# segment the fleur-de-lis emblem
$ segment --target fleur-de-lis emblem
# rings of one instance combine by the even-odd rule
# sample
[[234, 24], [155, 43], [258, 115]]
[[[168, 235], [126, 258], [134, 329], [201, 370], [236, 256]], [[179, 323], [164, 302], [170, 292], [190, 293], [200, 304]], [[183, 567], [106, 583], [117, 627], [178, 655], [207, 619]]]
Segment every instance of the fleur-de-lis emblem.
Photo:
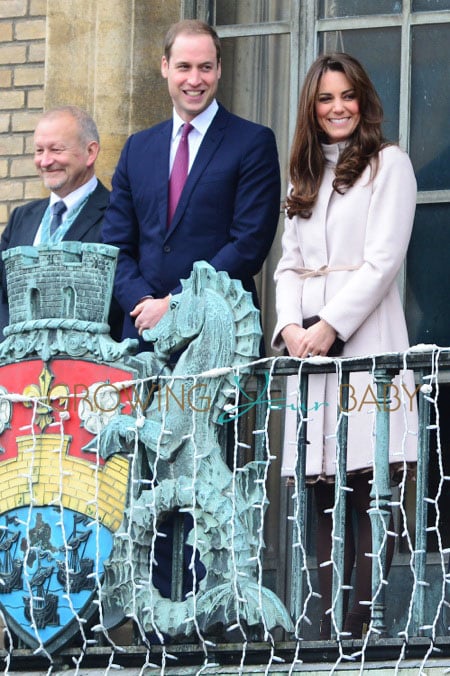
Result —
[[54, 376], [46, 364], [45, 364], [39, 377], [39, 384], [31, 384], [25, 387], [22, 395], [30, 399], [30, 401], [25, 401], [24, 405], [29, 408], [35, 408], [37, 418], [36, 423], [43, 432], [48, 425], [55, 421], [54, 410], [54, 405], [57, 404], [59, 410], [67, 408], [68, 401], [69, 389], [67, 385], [57, 385], [52, 388], [52, 383]]

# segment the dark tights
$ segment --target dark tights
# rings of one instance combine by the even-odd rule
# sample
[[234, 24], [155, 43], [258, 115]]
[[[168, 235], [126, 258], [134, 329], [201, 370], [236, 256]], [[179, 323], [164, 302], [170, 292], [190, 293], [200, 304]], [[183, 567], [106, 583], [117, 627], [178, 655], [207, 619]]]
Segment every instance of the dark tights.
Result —
[[[371, 524], [368, 510], [370, 506], [371, 472], [352, 476], [348, 478], [347, 485], [354, 490], [347, 492], [344, 569], [344, 585], [350, 585], [353, 567], [356, 563], [355, 572], [353, 602], [350, 613], [363, 617], [366, 622], [370, 616], [370, 606], [360, 605], [360, 601], [367, 601], [371, 599], [371, 558], [364, 555], [372, 550]], [[331, 560], [332, 514], [323, 511], [333, 508], [335, 485], [319, 481], [314, 486], [318, 522], [316, 547], [318, 567], [319, 588], [322, 598], [322, 613], [324, 614], [332, 606], [332, 585], [333, 569], [332, 565], [320, 567], [320, 563]], [[386, 577], [392, 561], [394, 545], [394, 538], [388, 536], [386, 558]], [[348, 592], [344, 592], [344, 619], [348, 609]], [[354, 530], [353, 514], [355, 514], [357, 531]], [[392, 513], [389, 530], [393, 530]]]

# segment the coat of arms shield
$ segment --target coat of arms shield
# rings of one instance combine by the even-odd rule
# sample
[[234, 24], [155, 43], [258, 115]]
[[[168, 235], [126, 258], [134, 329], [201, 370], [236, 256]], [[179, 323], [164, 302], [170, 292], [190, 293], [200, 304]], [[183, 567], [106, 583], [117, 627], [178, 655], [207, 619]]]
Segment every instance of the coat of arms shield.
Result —
[[11, 324], [4, 330], [6, 338], [0, 345], [0, 607], [9, 629], [27, 645], [33, 648], [40, 647], [50, 653], [67, 643], [98, 613], [104, 564], [111, 551], [114, 535], [122, 521], [129, 483], [129, 460], [121, 454], [103, 459], [90, 443], [113, 416], [121, 412], [133, 412], [134, 398], [131, 384], [143, 371], [143, 363], [130, 355], [134, 350], [133, 340], [118, 344], [109, 337], [107, 319], [116, 252], [110, 247], [69, 242], [53, 248], [21, 247], [8, 251], [4, 257], [7, 269]]

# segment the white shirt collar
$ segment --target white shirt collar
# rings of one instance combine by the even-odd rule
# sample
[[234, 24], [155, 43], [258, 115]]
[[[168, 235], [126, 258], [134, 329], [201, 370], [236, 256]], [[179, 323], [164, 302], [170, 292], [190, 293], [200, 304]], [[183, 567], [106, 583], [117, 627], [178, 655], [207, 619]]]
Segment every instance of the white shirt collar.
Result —
[[[63, 200], [67, 207], [66, 214], [72, 210], [86, 198], [90, 193], [94, 191], [98, 183], [96, 176], [93, 176], [90, 180], [63, 198]], [[52, 192], [50, 194], [50, 206], [61, 200], [61, 197]]]
[[[190, 123], [194, 128], [195, 130], [199, 132], [201, 136], [204, 136], [217, 112], [219, 106], [215, 98], [208, 107], [193, 119]], [[180, 129], [185, 123], [174, 109], [173, 112], [173, 120], [172, 141], [176, 138], [180, 131]]]

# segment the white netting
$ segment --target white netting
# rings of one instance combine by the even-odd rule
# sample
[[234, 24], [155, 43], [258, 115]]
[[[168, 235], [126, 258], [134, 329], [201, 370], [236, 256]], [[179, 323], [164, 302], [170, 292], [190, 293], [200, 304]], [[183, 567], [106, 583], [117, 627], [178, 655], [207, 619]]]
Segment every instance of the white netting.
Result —
[[[310, 513], [305, 517], [305, 488], [295, 475], [286, 524], [279, 521], [278, 527], [291, 533], [291, 547], [278, 553], [278, 565], [291, 569], [290, 583], [282, 600], [290, 612], [295, 608], [291, 630], [284, 632], [272, 626], [265, 608], [264, 562], [267, 540], [273, 548], [277, 535], [263, 530], [268, 500], [276, 511], [275, 497], [268, 492], [270, 472], [279, 471], [279, 444], [274, 449], [272, 439], [274, 428], [279, 430], [286, 403], [279, 390], [285, 380], [276, 372], [281, 360], [272, 358], [252, 363], [264, 385], [258, 390], [245, 389], [240, 368], [222, 369], [189, 376], [190, 388], [230, 372], [236, 384], [226, 411], [233, 442], [227, 458], [231, 477], [226, 495], [230, 502], [229, 558], [236, 620], [221, 633], [201, 628], [199, 604], [202, 596], [194, 553], [205, 550], [205, 538], [212, 536], [197, 518], [200, 467], [206, 457], [199, 432], [206, 412], [194, 398], [181, 440], [191, 445], [193, 462], [183, 490], [191, 494], [180, 510], [194, 516], [190, 539], [192, 555], [188, 565], [194, 581], [186, 603], [186, 626], [190, 627], [188, 644], [195, 645], [197, 666], [188, 673], [215, 673], [226, 640], [233, 644], [238, 673], [247, 673], [249, 662], [255, 662], [255, 643], [261, 642], [264, 658], [262, 669], [267, 674], [282, 662], [288, 673], [297, 673], [308, 654], [318, 637], [318, 590], [311, 536], [305, 534]], [[448, 634], [447, 617], [448, 553], [440, 505], [448, 480], [440, 435], [439, 382], [441, 349], [429, 348], [429, 370], [420, 369], [421, 396], [430, 405], [433, 421], [428, 427], [437, 474], [432, 495], [418, 493], [431, 511], [427, 531], [433, 535], [435, 546], [430, 556], [433, 579], [418, 577], [425, 574], [423, 551], [418, 550], [413, 526], [416, 517], [406, 470], [390, 502], [395, 514], [395, 533], [385, 526], [382, 548], [389, 536], [399, 541], [396, 556], [407, 571], [409, 581], [400, 595], [404, 607], [400, 616], [390, 611], [389, 579], [384, 578], [380, 551], [372, 552], [372, 565], [379, 568], [379, 585], [369, 606], [375, 603], [383, 588], [386, 598], [390, 650], [396, 674], [406, 664], [409, 649], [417, 637], [421, 646], [418, 673], [423, 673], [430, 659], [439, 654], [439, 643]], [[102, 468], [99, 447], [91, 449], [94, 492], [90, 502], [90, 519], [84, 524], [96, 541], [97, 557], [92, 571], [98, 615], [94, 625], [87, 627], [84, 615], [73, 605], [70, 592], [63, 594], [77, 628], [75, 644], [78, 653], [72, 657], [75, 674], [81, 673], [87, 655], [98, 647], [109, 648], [105, 674], [120, 667], [122, 654], [133, 652], [132, 642], [140, 644], [141, 672], [169, 673], [174, 661], [183, 659], [183, 640], [177, 637], [177, 650], [154, 614], [158, 594], [151, 583], [152, 566], [157, 566], [156, 541], [165, 535], [158, 530], [154, 490], [159, 481], [158, 470], [150, 477], [141, 477], [142, 449], [139, 434], [147, 418], [136, 403], [134, 421], [129, 430], [128, 451], [130, 486], [125, 524], [116, 535], [124, 552], [131, 551], [135, 539], [134, 516], [146, 510], [151, 528], [147, 580], [133, 570], [126, 576], [131, 582], [128, 617], [134, 628], [132, 641], [124, 642], [117, 631], [104, 624], [100, 528], [99, 496]], [[48, 674], [55, 670], [54, 659], [48, 651], [33, 610], [40, 603], [32, 577], [39, 570], [36, 547], [30, 545], [39, 507], [35, 497], [37, 432], [36, 427], [40, 398], [2, 392], [0, 402], [19, 406], [26, 402], [30, 408], [30, 425], [26, 431], [34, 439], [28, 449], [26, 510], [22, 511], [24, 578], [23, 594], [30, 599], [30, 631], [38, 645], [30, 653], [48, 659]], [[326, 649], [334, 661], [330, 674], [350, 661], [358, 664], [363, 674], [369, 651], [373, 660], [376, 629], [371, 623], [361, 642], [349, 642], [335, 613], [336, 604], [343, 589], [342, 572], [337, 566], [334, 548], [341, 544], [333, 523], [333, 550], [330, 562], [342, 584], [336, 589], [330, 611], [334, 638]], [[246, 463], [255, 460], [256, 452], [255, 488], [248, 488], [255, 500], [248, 505], [254, 527], [254, 553], [246, 563], [254, 572], [258, 626], [248, 626], [244, 612], [248, 599], [242, 591], [246, 581], [239, 554], [243, 546], [238, 496], [243, 485], [251, 486], [246, 477]], [[63, 462], [66, 450], [64, 442], [67, 414], [62, 410], [48, 430], [62, 439], [51, 451], [60, 476], [60, 489], [52, 504], [58, 514], [59, 536], [66, 570], [70, 570], [71, 538], [64, 515], [66, 509], [63, 494], [68, 471]], [[4, 617], [5, 630], [4, 674], [8, 674], [20, 645]], [[298, 361], [298, 393], [306, 364], [330, 364], [340, 388], [343, 376], [341, 360], [316, 360]], [[131, 387], [135, 393], [157, 380], [152, 379], [110, 383], [119, 392]], [[298, 406], [297, 442], [310, 413]], [[91, 430], [105, 425], [104, 410], [91, 413]], [[407, 389], [399, 387], [398, 398], [403, 412], [411, 404]], [[159, 442], [172, 432], [166, 428], [166, 416], [163, 407]], [[344, 419], [352, 414], [341, 409], [336, 419], [336, 439]], [[153, 462], [157, 469], [164, 460], [159, 444]], [[367, 424], [374, 427], [376, 404], [367, 413]], [[409, 359], [413, 351], [404, 354], [403, 367], [411, 368]], [[144, 587], [149, 593], [143, 610], [140, 600]], [[251, 431], [241, 423], [255, 420]], [[302, 588], [293, 601], [293, 587]], [[372, 372], [375, 377], [377, 362], [373, 357]], [[337, 494], [345, 494], [349, 489], [343, 485]], [[409, 433], [405, 415], [405, 443]], [[135, 566], [131, 553], [127, 565]], [[374, 465], [374, 484], [379, 469]], [[374, 458], [376, 436], [372, 434]], [[389, 626], [390, 617], [395, 617], [394, 626]], [[337, 475], [340, 456], [337, 452]], [[157, 383], [165, 383], [161, 375]]]

